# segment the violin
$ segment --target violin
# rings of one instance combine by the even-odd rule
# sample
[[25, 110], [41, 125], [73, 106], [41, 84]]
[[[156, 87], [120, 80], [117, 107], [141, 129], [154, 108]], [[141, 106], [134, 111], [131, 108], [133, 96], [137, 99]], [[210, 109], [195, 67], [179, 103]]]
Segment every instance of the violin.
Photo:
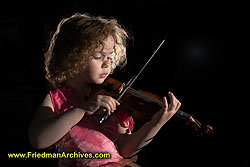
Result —
[[[163, 105], [162, 99], [157, 95], [153, 93], [141, 90], [137, 90], [130, 87], [129, 87], [123, 95], [121, 99], [119, 99], [120, 105], [117, 110], [126, 111], [135, 119], [140, 121], [145, 122], [149, 121], [153, 115], [161, 109]], [[117, 99], [117, 98], [125, 88], [125, 84], [111, 77], [108, 77], [104, 82], [104, 83], [100, 85], [92, 84], [87, 88], [86, 93], [87, 97], [91, 97], [91, 95], [95, 94], [100, 91], [104, 94], [110, 96]], [[212, 126], [208, 125], [203, 125], [196, 119], [191, 115], [180, 110], [178, 110], [175, 115], [175, 116], [187, 121], [187, 125], [194, 127], [195, 131], [196, 131], [197, 135], [208, 135], [213, 133], [213, 130]]]
[[[162, 108], [163, 103], [160, 97], [152, 93], [140, 90], [139, 91], [131, 88], [131, 86], [142, 72], [154, 56], [165, 41], [167, 33], [163, 40], [151, 56], [138, 73], [138, 74], [132, 77], [126, 85], [123, 83], [113, 78], [109, 77], [105, 80], [103, 84], [99, 85], [93, 85], [89, 87], [86, 91], [86, 96], [90, 96], [97, 93], [99, 91], [105, 92], [106, 95], [111, 96], [121, 103], [119, 109], [127, 111], [136, 119], [142, 121], [149, 121], [154, 114]], [[203, 126], [198, 120], [193, 118], [191, 115], [180, 110], [178, 110], [175, 115], [176, 116], [181, 118], [187, 121], [187, 124], [193, 126], [198, 134], [201, 135], [208, 134], [212, 134], [213, 130], [212, 126], [208, 125]], [[100, 124], [107, 119], [108, 119], [109, 115], [107, 112], [100, 121]]]

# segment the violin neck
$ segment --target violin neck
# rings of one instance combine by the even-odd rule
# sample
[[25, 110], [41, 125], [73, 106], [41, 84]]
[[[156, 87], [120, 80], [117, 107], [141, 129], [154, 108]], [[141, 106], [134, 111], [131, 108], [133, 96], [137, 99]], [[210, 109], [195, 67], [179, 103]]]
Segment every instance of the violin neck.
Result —
[[151, 97], [141, 93], [138, 91], [132, 88], [129, 88], [130, 93], [131, 91], [132, 96], [136, 97], [140, 99], [143, 99], [144, 101], [158, 105], [160, 107], [164, 106], [163, 105], [163, 102], [152, 98]]
[[[152, 98], [151, 97], [141, 93], [138, 91], [132, 88], [129, 88], [130, 92], [131, 92], [132, 96], [136, 97], [140, 99], [142, 99], [147, 102], [152, 103], [160, 107], [164, 106], [163, 105], [163, 102]], [[181, 110], [178, 110], [175, 115], [176, 116], [186, 120], [190, 120], [192, 121], [194, 120], [192, 116], [190, 114], [186, 113]]]

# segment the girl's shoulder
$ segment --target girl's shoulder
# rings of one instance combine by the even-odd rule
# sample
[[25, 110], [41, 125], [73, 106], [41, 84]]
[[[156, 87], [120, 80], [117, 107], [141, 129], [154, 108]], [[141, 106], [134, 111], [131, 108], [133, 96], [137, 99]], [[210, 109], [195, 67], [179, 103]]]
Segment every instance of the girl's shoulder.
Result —
[[40, 106], [49, 107], [52, 109], [53, 109], [52, 98], [51, 100], [51, 95], [49, 92], [45, 97], [43, 101]]
[[54, 109], [52, 104], [50, 95], [48, 94], [47, 94], [44, 99], [42, 103], [41, 103], [36, 111], [35, 115], [32, 121], [32, 123], [37, 123], [43, 120], [46, 120], [47, 119], [55, 116]]

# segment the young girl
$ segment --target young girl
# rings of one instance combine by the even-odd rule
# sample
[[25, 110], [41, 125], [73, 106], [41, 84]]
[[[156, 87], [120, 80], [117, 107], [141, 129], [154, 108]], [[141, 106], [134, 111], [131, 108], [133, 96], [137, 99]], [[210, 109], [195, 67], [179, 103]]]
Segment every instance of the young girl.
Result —
[[[165, 96], [163, 99], [163, 107], [142, 127], [137, 131], [132, 133], [134, 124], [133, 119], [126, 111], [116, 111], [116, 107], [121, 104], [112, 97], [104, 95], [101, 91], [97, 93], [90, 98], [86, 100], [86, 90], [89, 83], [94, 84], [101, 84], [115, 68], [117, 66], [122, 66], [126, 61], [126, 45], [127, 33], [115, 19], [108, 19], [77, 13], [67, 18], [64, 18], [58, 25], [56, 30], [51, 39], [48, 50], [45, 54], [45, 62], [46, 78], [53, 87], [49, 92], [38, 109], [35, 116], [32, 121], [29, 130], [29, 134], [30, 144], [37, 149], [42, 149], [53, 145], [57, 152], [65, 152], [97, 153], [109, 153], [112, 157], [104, 159], [92, 158], [59, 159], [59, 165], [64, 167], [83, 166], [134, 166], [133, 159], [123, 159], [133, 156], [141, 149], [148, 144], [166, 122], [174, 115], [179, 108], [181, 104], [172, 93], [168, 93], [171, 101], [169, 105]], [[106, 112], [111, 116], [101, 124], [99, 122], [102, 117]]]

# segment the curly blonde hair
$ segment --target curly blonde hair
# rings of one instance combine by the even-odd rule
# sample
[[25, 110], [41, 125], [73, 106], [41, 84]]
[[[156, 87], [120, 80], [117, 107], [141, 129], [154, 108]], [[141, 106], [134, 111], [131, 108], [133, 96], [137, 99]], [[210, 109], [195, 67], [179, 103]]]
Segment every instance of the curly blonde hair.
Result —
[[72, 78], [82, 70], [86, 67], [86, 62], [93, 58], [94, 53], [96, 48], [100, 45], [102, 45], [104, 40], [110, 35], [112, 36], [115, 42], [114, 51], [115, 55], [111, 66], [111, 73], [118, 66], [122, 67], [126, 64], [127, 60], [126, 55], [126, 44], [128, 36], [127, 31], [121, 26], [116, 19], [109, 19], [99, 16], [93, 16], [86, 14], [75, 13], [71, 16], [63, 19], [58, 25], [56, 30], [52, 36], [50, 40], [48, 49], [45, 53], [45, 77], [54, 88], [61, 86], [64, 83], [70, 78]]

